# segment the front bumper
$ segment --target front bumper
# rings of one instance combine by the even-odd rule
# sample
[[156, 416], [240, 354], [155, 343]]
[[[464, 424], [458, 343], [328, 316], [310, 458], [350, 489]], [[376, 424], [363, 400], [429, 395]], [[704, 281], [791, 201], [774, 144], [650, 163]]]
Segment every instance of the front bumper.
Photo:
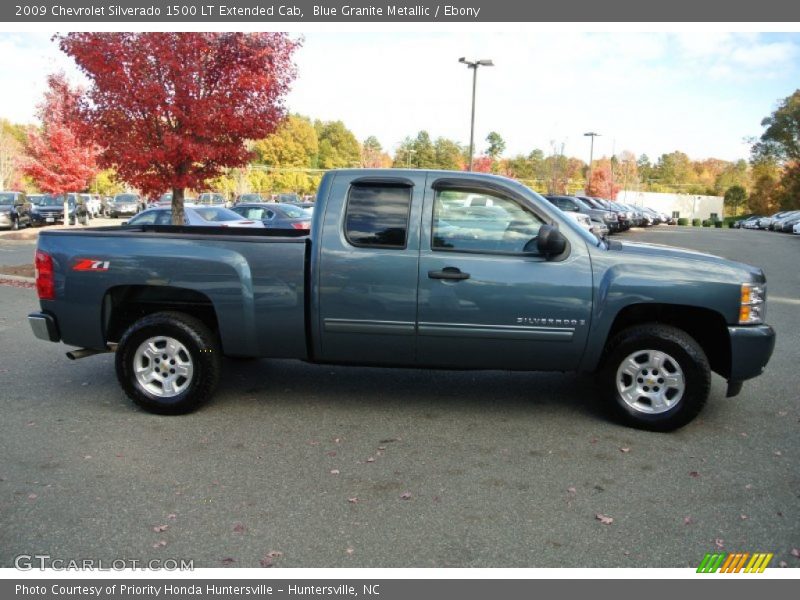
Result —
[[773, 352], [775, 344], [775, 332], [769, 325], [760, 325], [756, 326], [728, 326], [731, 350], [731, 369], [729, 381], [738, 382], [759, 376], [763, 371]]
[[35, 337], [46, 341], [59, 342], [61, 338], [55, 317], [46, 313], [32, 313], [28, 315], [28, 320]]

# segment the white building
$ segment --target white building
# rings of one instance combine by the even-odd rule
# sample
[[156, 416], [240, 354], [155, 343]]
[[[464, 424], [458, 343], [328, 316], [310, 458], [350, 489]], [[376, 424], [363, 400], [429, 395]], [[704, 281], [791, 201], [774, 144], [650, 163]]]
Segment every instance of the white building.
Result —
[[705, 219], [714, 218], [723, 219], [723, 196], [710, 196], [685, 194], [644, 192], [629, 190], [623, 190], [618, 193], [616, 200], [623, 203], [639, 207], [644, 206], [674, 217], [694, 219], [693, 218]]

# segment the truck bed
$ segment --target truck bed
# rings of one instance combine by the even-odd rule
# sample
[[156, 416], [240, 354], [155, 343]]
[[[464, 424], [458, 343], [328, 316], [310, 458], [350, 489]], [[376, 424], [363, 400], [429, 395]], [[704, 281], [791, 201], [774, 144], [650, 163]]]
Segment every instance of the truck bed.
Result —
[[200, 312], [214, 319], [224, 354], [307, 358], [305, 300], [309, 238], [307, 231], [218, 227], [183, 227], [146, 225], [66, 230], [41, 231], [38, 249], [52, 256], [55, 268], [56, 300], [42, 302], [42, 308], [58, 314], [61, 340], [70, 345], [100, 349], [120, 335], [125, 324], [131, 318], [154, 310], [175, 309]]

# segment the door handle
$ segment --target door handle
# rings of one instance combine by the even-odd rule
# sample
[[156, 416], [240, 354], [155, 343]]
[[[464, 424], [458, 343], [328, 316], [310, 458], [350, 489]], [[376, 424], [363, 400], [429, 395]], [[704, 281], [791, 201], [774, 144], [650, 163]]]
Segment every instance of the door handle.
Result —
[[470, 274], [461, 272], [457, 267], [446, 267], [438, 271], [434, 270], [428, 271], [428, 277], [431, 279], [454, 280], [465, 280], [469, 278]]

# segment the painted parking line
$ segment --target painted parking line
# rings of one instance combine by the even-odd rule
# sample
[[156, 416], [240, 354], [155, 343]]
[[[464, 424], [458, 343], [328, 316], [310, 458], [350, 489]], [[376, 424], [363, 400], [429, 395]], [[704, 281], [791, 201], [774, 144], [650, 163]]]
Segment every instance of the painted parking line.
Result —
[[783, 297], [768, 296], [768, 303], [778, 303], [794, 305], [800, 305], [800, 299]]

